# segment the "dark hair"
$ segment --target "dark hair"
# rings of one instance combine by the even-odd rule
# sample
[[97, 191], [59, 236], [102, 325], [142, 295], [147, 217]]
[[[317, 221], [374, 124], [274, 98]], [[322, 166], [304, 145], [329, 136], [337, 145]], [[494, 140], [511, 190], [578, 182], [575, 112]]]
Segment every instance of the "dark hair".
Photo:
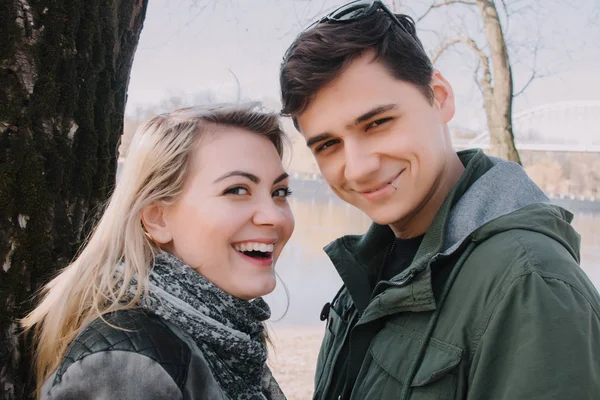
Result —
[[412, 83], [417, 86], [430, 102], [434, 98], [430, 85], [433, 68], [432, 64], [417, 36], [414, 22], [411, 17], [402, 14], [396, 15], [405, 30], [383, 12], [378, 11], [366, 17], [347, 23], [321, 23], [301, 33], [286, 51], [280, 70], [280, 81], [283, 115], [292, 117], [297, 128], [296, 116], [305, 111], [316, 92], [336, 78], [351, 62], [368, 50], [374, 50], [375, 56], [390, 72], [395, 78]]

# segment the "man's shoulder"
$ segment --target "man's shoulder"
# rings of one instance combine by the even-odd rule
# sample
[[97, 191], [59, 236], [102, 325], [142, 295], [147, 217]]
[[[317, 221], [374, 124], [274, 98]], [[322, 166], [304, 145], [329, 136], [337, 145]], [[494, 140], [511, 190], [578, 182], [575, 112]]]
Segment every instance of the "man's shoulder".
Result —
[[106, 315], [102, 318], [98, 318], [85, 327], [72, 342], [56, 372], [54, 384], [58, 383], [69, 367], [85, 358], [98, 353], [116, 351], [133, 353], [145, 356], [157, 363], [166, 371], [180, 388], [184, 386], [191, 354], [189, 346], [170, 329], [165, 322], [155, 315], [139, 310], [131, 309], [118, 311]]
[[513, 269], [517, 272], [552, 272], [557, 273], [566, 272], [579, 265], [579, 259], [578, 250], [571, 247], [557, 239], [538, 231], [516, 227], [511, 229], [507, 229], [491, 236], [483, 241], [476, 247], [473, 255], [486, 258], [486, 265], [490, 267], [496, 266], [503, 270], [507, 268]]
[[538, 231], [516, 228], [506, 230], [490, 237], [478, 245], [465, 263], [467, 279], [477, 283], [477, 286], [486, 287], [501, 292], [508, 290], [511, 286], [518, 285], [528, 282], [528, 277], [534, 275], [540, 278], [537, 282], [541, 285], [546, 285], [551, 289], [547, 293], [555, 292], [558, 286], [551, 284], [555, 282], [561, 282], [565, 288], [569, 287], [585, 296], [597, 308], [600, 304], [600, 298], [598, 291], [580, 266], [578, 248], [574, 248], [561, 241], [559, 237], [552, 237]]

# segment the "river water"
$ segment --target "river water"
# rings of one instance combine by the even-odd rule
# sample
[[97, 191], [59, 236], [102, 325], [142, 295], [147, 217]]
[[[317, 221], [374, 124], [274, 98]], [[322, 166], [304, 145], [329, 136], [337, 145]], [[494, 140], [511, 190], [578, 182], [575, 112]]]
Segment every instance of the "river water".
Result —
[[[293, 195], [289, 200], [296, 219], [296, 229], [277, 264], [277, 271], [280, 278], [276, 290], [266, 297], [273, 311], [272, 320], [279, 325], [315, 325], [320, 323], [319, 317], [322, 306], [332, 298], [341, 286], [341, 281], [335, 269], [321, 248], [331, 241], [345, 234], [357, 234], [364, 233], [370, 225], [370, 220], [360, 211], [336, 198], [324, 183], [317, 181], [297, 181], [292, 183]], [[600, 288], [600, 202], [586, 202], [567, 200], [555, 200], [556, 203], [566, 208], [575, 214], [573, 225], [582, 236], [581, 265], [597, 288]], [[286, 285], [289, 293], [287, 297], [282, 282]], [[284, 316], [287, 302], [289, 296], [289, 307]]]

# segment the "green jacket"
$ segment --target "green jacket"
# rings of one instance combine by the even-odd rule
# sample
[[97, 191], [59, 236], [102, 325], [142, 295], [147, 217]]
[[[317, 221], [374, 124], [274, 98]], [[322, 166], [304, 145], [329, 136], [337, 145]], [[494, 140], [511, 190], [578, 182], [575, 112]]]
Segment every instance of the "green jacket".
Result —
[[552, 204], [518, 165], [488, 157], [478, 149], [458, 153], [466, 168], [461, 178], [449, 194], [427, 232], [411, 266], [389, 281], [378, 282], [373, 291], [369, 278], [370, 271], [381, 267], [395, 237], [387, 226], [373, 225], [364, 236], [343, 236], [325, 248], [345, 284], [332, 301], [324, 337], [317, 364], [314, 399], [386, 400], [466, 399], [473, 400], [600, 399], [600, 296], [579, 265], [579, 236], [570, 225], [572, 214]]

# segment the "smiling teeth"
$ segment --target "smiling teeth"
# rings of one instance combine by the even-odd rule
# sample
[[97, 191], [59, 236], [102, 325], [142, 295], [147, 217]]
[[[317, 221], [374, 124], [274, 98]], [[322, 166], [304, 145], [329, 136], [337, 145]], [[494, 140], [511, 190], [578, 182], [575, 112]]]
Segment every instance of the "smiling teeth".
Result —
[[247, 242], [243, 243], [234, 245], [234, 248], [238, 251], [244, 252], [251, 251], [258, 251], [262, 252], [269, 253], [273, 252], [274, 248], [274, 244], [268, 244], [252, 242]]

